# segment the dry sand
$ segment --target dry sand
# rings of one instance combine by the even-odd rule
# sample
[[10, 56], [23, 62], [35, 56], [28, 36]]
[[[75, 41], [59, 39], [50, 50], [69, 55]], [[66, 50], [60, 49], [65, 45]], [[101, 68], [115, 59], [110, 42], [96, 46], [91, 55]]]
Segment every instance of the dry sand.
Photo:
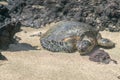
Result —
[[48, 28], [47, 27], [39, 29], [35, 29], [27, 27], [22, 27], [22, 29], [23, 31], [17, 33], [16, 36], [20, 37], [21, 39], [19, 42], [19, 44], [14, 44], [10, 45], [10, 47], [7, 51], [3, 51], [2, 54], [6, 56], [8, 60], [9, 61], [0, 61], [0, 80], [119, 80], [118, 77], [119, 75], [120, 77], [120, 33], [116, 32], [113, 33], [104, 31], [100, 33], [102, 33], [103, 37], [109, 38], [110, 39], [116, 43], [116, 47], [112, 49], [103, 49], [108, 52], [112, 58], [118, 61], [118, 63], [117, 65], [112, 63], [105, 65], [107, 64], [100, 64], [93, 62], [89, 61], [88, 56], [80, 56], [78, 52], [72, 53], [72, 54], [56, 52], [54, 53], [43, 49], [40, 45], [39, 38], [38, 36], [32, 37], [29, 36], [32, 35], [40, 32], [40, 30], [43, 34]]

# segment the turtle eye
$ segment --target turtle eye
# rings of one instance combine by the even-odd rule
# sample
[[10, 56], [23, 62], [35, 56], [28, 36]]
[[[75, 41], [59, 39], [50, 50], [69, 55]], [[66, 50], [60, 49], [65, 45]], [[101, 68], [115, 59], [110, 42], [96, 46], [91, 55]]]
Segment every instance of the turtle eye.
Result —
[[89, 42], [85, 41], [84, 44], [87, 44]]
[[91, 43], [87, 40], [85, 40], [83, 41], [84, 45], [89, 46], [91, 46]]
[[88, 40], [84, 40], [78, 44], [78, 49], [83, 52], [87, 50], [91, 45], [91, 44]]

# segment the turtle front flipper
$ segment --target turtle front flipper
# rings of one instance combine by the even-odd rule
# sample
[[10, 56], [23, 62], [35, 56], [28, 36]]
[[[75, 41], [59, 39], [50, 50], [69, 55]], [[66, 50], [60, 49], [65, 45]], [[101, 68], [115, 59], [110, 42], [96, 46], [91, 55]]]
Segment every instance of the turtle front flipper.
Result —
[[108, 39], [104, 38], [103, 39], [99, 33], [98, 36], [97, 41], [99, 46], [101, 46], [105, 48], [111, 48], [115, 47], [115, 43]]

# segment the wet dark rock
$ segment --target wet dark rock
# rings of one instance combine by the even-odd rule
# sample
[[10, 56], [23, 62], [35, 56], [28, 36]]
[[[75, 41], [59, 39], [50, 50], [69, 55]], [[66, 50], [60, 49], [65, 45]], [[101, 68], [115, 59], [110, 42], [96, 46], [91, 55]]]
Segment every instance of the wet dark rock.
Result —
[[6, 0], [0, 0], [1, 1], [8, 1]]
[[0, 49], [7, 49], [8, 45], [13, 42], [14, 39], [13, 38], [14, 34], [20, 30], [21, 23], [18, 21], [12, 21], [10, 14], [9, 16], [9, 11], [4, 5], [0, 5]]
[[0, 60], [7, 60], [7, 58], [3, 55], [2, 54], [0, 51]]
[[[99, 27], [100, 30], [106, 30], [106, 29], [110, 31], [120, 31], [120, 23], [119, 25], [120, 19], [120, 0], [19, 0], [8, 0], [9, 4], [8, 7], [9, 5], [14, 6], [18, 6], [18, 8], [21, 7], [21, 14], [18, 16], [17, 14], [17, 18], [21, 21], [23, 25], [28, 26], [37, 27], [37, 28], [45, 25], [46, 24], [57, 21], [64, 20], [74, 20], [87, 23], [93, 26], [94, 28]], [[24, 6], [20, 6], [17, 4], [24, 4], [22, 3], [26, 4]], [[114, 25], [112, 26], [110, 28], [110, 25]]]

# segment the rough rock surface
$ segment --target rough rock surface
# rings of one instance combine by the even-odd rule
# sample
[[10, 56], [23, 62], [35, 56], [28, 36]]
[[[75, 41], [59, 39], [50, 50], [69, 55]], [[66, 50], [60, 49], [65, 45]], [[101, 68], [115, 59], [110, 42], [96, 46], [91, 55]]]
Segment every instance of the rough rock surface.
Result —
[[[41, 27], [41, 26], [55, 21], [64, 20], [74, 20], [87, 23], [93, 26], [93, 27], [97, 27], [101, 29], [99, 30], [106, 30], [104, 29], [111, 31], [120, 31], [120, 0], [19, 0], [8, 0], [9, 6], [15, 6], [19, 8], [23, 9], [20, 15], [18, 16], [17, 14], [18, 19], [20, 19], [21, 20], [23, 25], [35, 27]], [[24, 3], [24, 7], [23, 5]]]
[[12, 20], [10, 14], [9, 16], [9, 11], [4, 5], [0, 5], [0, 49], [6, 49], [11, 42], [13, 42], [14, 39], [13, 38], [14, 34], [20, 30], [21, 23], [18, 21], [14, 21]]

